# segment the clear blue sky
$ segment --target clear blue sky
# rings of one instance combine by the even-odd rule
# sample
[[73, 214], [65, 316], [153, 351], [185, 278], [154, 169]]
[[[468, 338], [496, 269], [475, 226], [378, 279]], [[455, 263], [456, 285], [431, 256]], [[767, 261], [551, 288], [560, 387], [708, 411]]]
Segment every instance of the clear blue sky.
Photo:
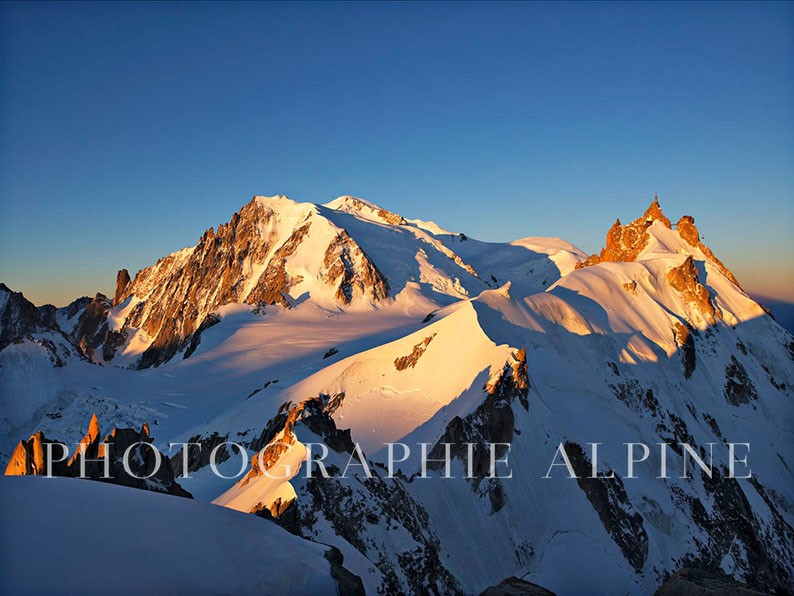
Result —
[[794, 300], [794, 4], [619, 4], [418, 3], [180, 4], [4, 4], [0, 7], [0, 279], [37, 302], [63, 304], [80, 295], [112, 291], [117, 268], [140, 269], [169, 252], [194, 243], [205, 228], [224, 221], [254, 194], [285, 194], [297, 200], [324, 202], [344, 193], [361, 196], [408, 217], [420, 217], [484, 240], [507, 240], [529, 235], [560, 235], [588, 251], [597, 251], [616, 216], [627, 222], [641, 213], [656, 191], [670, 218], [693, 214], [707, 242], [751, 290]]

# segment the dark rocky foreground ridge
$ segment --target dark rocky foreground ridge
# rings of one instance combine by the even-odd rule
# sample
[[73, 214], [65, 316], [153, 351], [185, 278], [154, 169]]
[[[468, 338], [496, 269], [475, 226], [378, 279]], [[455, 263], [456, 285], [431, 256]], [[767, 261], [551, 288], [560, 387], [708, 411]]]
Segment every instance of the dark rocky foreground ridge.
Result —
[[[151, 444], [154, 440], [149, 434], [149, 426], [145, 422], [140, 430], [129, 428], [115, 428], [102, 440], [98, 419], [95, 414], [90, 421], [88, 431], [78, 445], [67, 445], [60, 441], [47, 438], [42, 431], [38, 431], [27, 440], [19, 441], [4, 472], [8, 476], [43, 475], [89, 479], [188, 498], [193, 497], [176, 481], [170, 460], [165, 456], [158, 462], [152, 449], [145, 449], [142, 444]], [[108, 475], [104, 467], [104, 457], [109, 460]], [[126, 463], [125, 468], [124, 455], [129, 451]]]

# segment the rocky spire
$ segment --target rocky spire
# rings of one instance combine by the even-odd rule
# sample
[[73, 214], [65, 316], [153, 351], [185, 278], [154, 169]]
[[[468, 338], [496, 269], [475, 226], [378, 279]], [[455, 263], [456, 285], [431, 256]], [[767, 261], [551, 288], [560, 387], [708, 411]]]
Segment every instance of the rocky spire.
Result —
[[[658, 201], [658, 197], [655, 193], [653, 201], [644, 213], [641, 219], [648, 225], [654, 221], [661, 221], [667, 228], [671, 228], [671, 222], [663, 213], [660, 205]], [[635, 220], [635, 223], [640, 220]]]
[[[59, 442], [47, 439], [42, 431], [38, 431], [27, 440], [21, 440], [13, 452], [5, 471], [5, 475], [11, 476], [26, 475], [43, 475], [47, 473], [47, 465], [44, 445]], [[52, 474], [58, 476], [68, 475], [67, 466], [61, 461], [52, 461]], [[59, 451], [53, 451], [59, 455]]]
[[[647, 245], [649, 238], [648, 228], [657, 221], [669, 229], [673, 229], [670, 221], [663, 213], [656, 194], [654, 199], [641, 217], [624, 226], [617, 219], [607, 234], [605, 246], [598, 255], [591, 255], [583, 261], [577, 264], [576, 268], [582, 268], [604, 262], [621, 262], [634, 261]], [[683, 215], [674, 228], [681, 238], [691, 246], [700, 249], [707, 258], [714, 263], [725, 276], [738, 286], [738, 282], [735, 277], [714, 254], [709, 247], [702, 243], [692, 216]]]
[[[22, 337], [34, 333], [44, 327], [51, 326], [42, 316], [41, 311], [32, 303], [25, 298], [22, 293], [13, 291], [4, 284], [0, 282], [0, 328], [0, 350]], [[6, 296], [4, 300], [2, 295]]]
[[12, 454], [5, 471], [5, 475], [13, 476], [22, 475], [29, 475], [33, 474], [33, 470], [27, 448], [27, 442], [22, 439], [17, 445]]
[[647, 229], [657, 220], [667, 228], [671, 228], [671, 222], [663, 213], [656, 195], [653, 201], [641, 217], [624, 226], [623, 226], [618, 218], [607, 234], [605, 247], [601, 251], [599, 255], [592, 255], [576, 266], [580, 268], [604, 262], [619, 262], [634, 261], [648, 243], [649, 235]]
[[89, 426], [87, 437], [90, 437], [92, 441], [98, 439], [100, 432], [100, 428], [97, 415], [94, 413], [90, 421]]
[[693, 217], [688, 215], [683, 215], [676, 225], [676, 229], [679, 235], [689, 244], [694, 247], [698, 248], [715, 264], [725, 276], [738, 286], [740, 285], [732, 272], [716, 257], [709, 247], [702, 243], [698, 230], [695, 225], [695, 221]]
[[86, 306], [69, 336], [70, 341], [81, 349], [84, 355], [91, 358], [96, 350], [108, 340], [110, 334], [107, 317], [112, 306], [110, 300], [99, 292]]
[[125, 300], [128, 294], [126, 293], [131, 281], [129, 273], [127, 269], [122, 269], [117, 272], [116, 285], [113, 302], [113, 306], [116, 306]]
[[714, 306], [710, 292], [700, 281], [698, 271], [693, 258], [690, 254], [682, 264], [669, 270], [667, 274], [668, 281], [673, 288], [681, 294], [683, 300], [698, 310], [709, 324], [714, 325], [717, 319], [722, 319], [722, 312]]
[[97, 416], [94, 412], [90, 421], [88, 431], [77, 446], [75, 451], [68, 463], [70, 467], [77, 462], [79, 457], [86, 457], [86, 459], [93, 459], [97, 457], [99, 448], [100, 428]]
[[[34, 434], [27, 441], [23, 440], [16, 447], [5, 470], [5, 475], [44, 475], [48, 473], [48, 463], [53, 476], [72, 477], [84, 477], [114, 484], [192, 498], [176, 481], [170, 458], [163, 457], [158, 466], [156, 457], [151, 449], [142, 448], [141, 443], [152, 443], [148, 424], [144, 422], [140, 432], [132, 428], [115, 428], [102, 440], [100, 434], [100, 426], [95, 413], [91, 419], [87, 433], [78, 445], [74, 454], [68, 463], [58, 458], [67, 452], [67, 445], [55, 440], [47, 439], [41, 430]], [[49, 463], [47, 444], [56, 444], [60, 448], [52, 450], [53, 459]], [[109, 462], [109, 477], [104, 477], [104, 464], [100, 460], [106, 457]], [[132, 469], [125, 468], [124, 455], [128, 450], [132, 451], [127, 463]]]

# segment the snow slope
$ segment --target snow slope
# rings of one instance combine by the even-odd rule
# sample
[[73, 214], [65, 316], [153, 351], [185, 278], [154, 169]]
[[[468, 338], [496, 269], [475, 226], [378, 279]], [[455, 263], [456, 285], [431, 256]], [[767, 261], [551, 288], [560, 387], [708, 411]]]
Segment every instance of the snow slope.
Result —
[[324, 555], [327, 548], [293, 536], [269, 521], [200, 502], [96, 482], [65, 478], [7, 477], [0, 479], [0, 543], [0, 591], [4, 594], [179, 594], [287, 594], [322, 595], [336, 593], [337, 586]]

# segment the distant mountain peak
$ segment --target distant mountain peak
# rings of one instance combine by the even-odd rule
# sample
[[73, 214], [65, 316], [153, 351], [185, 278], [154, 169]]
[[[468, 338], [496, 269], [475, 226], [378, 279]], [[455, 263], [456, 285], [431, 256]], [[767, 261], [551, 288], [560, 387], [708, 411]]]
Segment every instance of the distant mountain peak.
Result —
[[282, 195], [272, 197], [256, 196], [216, 230], [209, 228], [194, 247], [179, 251], [159, 260], [157, 264], [138, 272], [132, 282], [125, 284], [121, 273], [122, 291], [118, 298], [119, 304], [132, 295], [136, 303], [125, 319], [125, 326], [143, 330], [153, 340], [138, 365], [144, 367], [160, 364], [178, 352], [217, 307], [230, 303], [277, 305], [290, 308], [294, 299], [302, 295], [309, 295], [330, 307], [344, 306], [356, 301], [375, 302], [388, 297], [388, 283], [354, 239], [344, 230], [319, 213], [317, 205], [310, 203], [298, 203]]
[[663, 213], [657, 195], [641, 217], [624, 226], [618, 218], [607, 233], [605, 246], [598, 255], [591, 255], [584, 261], [578, 264], [577, 268], [585, 267], [604, 262], [621, 262], [634, 261], [642, 250], [647, 246], [649, 238], [647, 229], [656, 221], [660, 221], [666, 228], [671, 228], [671, 222]]
[[705, 258], [709, 260], [732, 282], [738, 286], [738, 282], [732, 273], [701, 240], [692, 216], [686, 215], [681, 217], [675, 227], [664, 214], [658, 200], [656, 194], [653, 200], [642, 216], [625, 225], [618, 218], [607, 233], [605, 245], [599, 253], [591, 255], [576, 265], [577, 269], [599, 264], [603, 262], [635, 262], [648, 247], [652, 236], [663, 236], [664, 232], [652, 232], [651, 228], [656, 221], [682, 240], [679, 251], [687, 252], [693, 249], [699, 250]]

